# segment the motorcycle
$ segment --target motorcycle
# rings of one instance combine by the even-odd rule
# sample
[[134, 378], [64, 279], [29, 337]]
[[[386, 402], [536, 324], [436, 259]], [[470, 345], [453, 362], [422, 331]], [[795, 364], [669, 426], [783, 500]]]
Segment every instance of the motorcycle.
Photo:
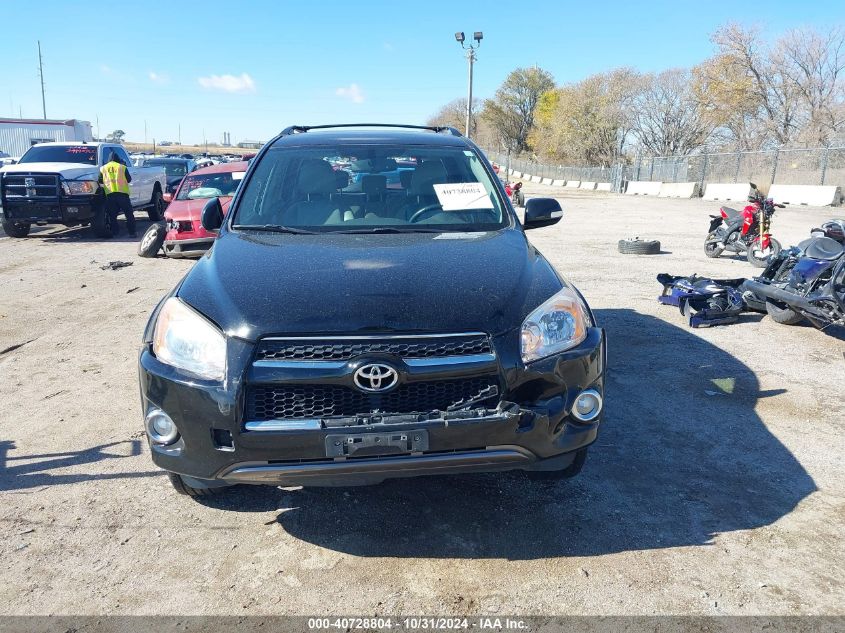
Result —
[[743, 284], [743, 297], [749, 307], [758, 309], [763, 308], [775, 322], [788, 325], [797, 324], [805, 319], [820, 330], [833, 324], [845, 325], [845, 220], [832, 220], [811, 231], [811, 237], [773, 257], [761, 275]]
[[514, 207], [524, 207], [525, 199], [524, 194], [521, 190], [522, 186], [522, 181], [514, 183], [505, 183], [505, 190], [507, 195], [509, 196]]
[[[748, 261], [756, 267], [765, 268], [772, 257], [776, 257], [781, 250], [781, 244], [769, 234], [772, 216], [777, 208], [785, 208], [785, 204], [777, 204], [770, 198], [764, 198], [760, 193], [754, 193], [747, 198], [750, 203], [740, 212], [728, 207], [720, 207], [720, 215], [710, 215], [711, 220], [704, 246], [705, 254], [711, 258], [718, 257], [722, 252], [727, 251], [739, 254], [745, 253]], [[750, 184], [756, 191], [756, 185]]]

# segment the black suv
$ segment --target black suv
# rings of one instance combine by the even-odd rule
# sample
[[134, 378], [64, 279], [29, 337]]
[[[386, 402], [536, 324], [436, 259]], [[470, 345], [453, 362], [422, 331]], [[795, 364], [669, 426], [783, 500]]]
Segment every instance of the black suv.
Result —
[[261, 150], [248, 170], [225, 218], [218, 199], [211, 199], [201, 214], [204, 228], [220, 231], [213, 248], [156, 307], [146, 328], [139, 362], [143, 413], [154, 462], [169, 473], [176, 490], [196, 497], [238, 483], [285, 485], [353, 485], [418, 475], [521, 469], [546, 477], [567, 477], [579, 472], [588, 446], [596, 439], [601, 416], [606, 353], [604, 335], [580, 293], [565, 281], [525, 237], [524, 230], [556, 224], [563, 212], [555, 199], [528, 199], [522, 225], [489, 163], [479, 148], [452, 128], [353, 125], [288, 128]]

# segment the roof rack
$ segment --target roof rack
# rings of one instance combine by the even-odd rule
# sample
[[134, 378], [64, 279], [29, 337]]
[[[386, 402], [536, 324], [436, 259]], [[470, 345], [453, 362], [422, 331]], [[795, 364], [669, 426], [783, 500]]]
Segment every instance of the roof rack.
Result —
[[280, 136], [284, 136], [307, 132], [311, 130], [339, 128], [367, 127], [386, 128], [398, 128], [428, 130], [437, 133], [448, 133], [454, 136], [463, 136], [456, 128], [445, 126], [424, 126], [404, 124], [362, 123], [356, 123], [354, 124], [337, 124], [308, 126], [296, 125], [287, 127], [281, 132]]

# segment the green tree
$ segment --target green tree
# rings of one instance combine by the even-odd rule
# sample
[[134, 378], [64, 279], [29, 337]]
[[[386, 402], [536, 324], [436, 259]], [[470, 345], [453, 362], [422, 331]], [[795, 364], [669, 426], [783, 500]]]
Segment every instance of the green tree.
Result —
[[118, 129], [107, 135], [107, 140], [113, 142], [118, 143], [122, 143], [125, 133], [123, 130]]
[[535, 111], [542, 95], [555, 87], [554, 80], [551, 74], [537, 67], [518, 68], [511, 72], [496, 92], [494, 98], [486, 100], [482, 114], [483, 118], [490, 123], [503, 145], [518, 153], [529, 149], [528, 138], [534, 126]]

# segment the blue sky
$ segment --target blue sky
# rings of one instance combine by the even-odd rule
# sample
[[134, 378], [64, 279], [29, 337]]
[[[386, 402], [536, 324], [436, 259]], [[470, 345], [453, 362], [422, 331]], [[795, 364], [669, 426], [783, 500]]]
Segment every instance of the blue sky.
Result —
[[489, 97], [511, 69], [536, 64], [551, 72], [559, 84], [578, 80], [592, 73], [627, 64], [645, 72], [695, 64], [713, 52], [708, 34], [727, 21], [762, 24], [772, 36], [801, 25], [822, 27], [845, 22], [845, 4], [841, 1], [723, 0], [654, 2], [538, 2], [518, 3], [428, 0], [423, 2], [328, 0], [260, 2], [206, 0], [202, 2], [143, 0], [113, 3], [3, 0], [2, 22], [16, 28], [3, 28], [0, 49], [3, 70], [0, 85], [0, 116], [41, 117], [41, 103], [37, 69], [37, 42], [40, 38], [44, 60], [48, 118], [98, 119], [103, 134], [120, 127], [130, 140], [144, 140], [145, 120], [148, 140], [177, 140], [180, 124], [182, 142], [219, 141], [226, 130], [235, 142], [246, 138], [266, 140], [287, 125], [333, 122], [422, 122], [443, 104], [466, 93], [466, 64], [453, 32], [483, 30], [484, 38], [475, 68], [475, 95]]

